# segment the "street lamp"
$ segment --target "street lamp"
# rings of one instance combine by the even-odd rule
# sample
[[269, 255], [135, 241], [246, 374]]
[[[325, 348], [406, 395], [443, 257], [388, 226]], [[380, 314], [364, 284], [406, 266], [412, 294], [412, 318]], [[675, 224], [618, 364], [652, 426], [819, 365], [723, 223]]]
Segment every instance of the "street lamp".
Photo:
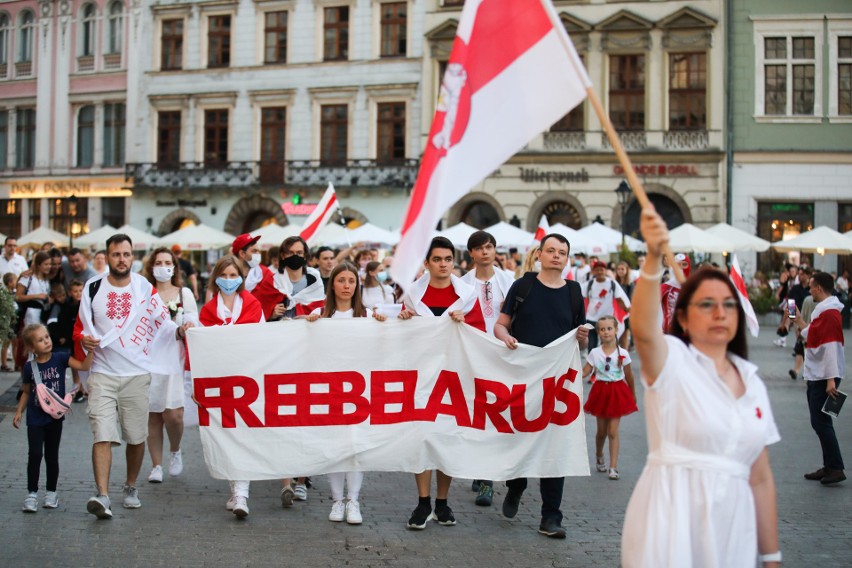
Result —
[[78, 200], [77, 196], [73, 194], [68, 198], [68, 222], [69, 244], [69, 251], [73, 246], [73, 224], [74, 226], [73, 216], [76, 216], [76, 208]]
[[626, 245], [625, 226], [627, 204], [628, 204], [632, 196], [632, 191], [626, 181], [622, 180], [617, 188], [614, 190], [617, 195], [618, 202], [621, 207], [621, 222], [622, 244], [622, 253]]

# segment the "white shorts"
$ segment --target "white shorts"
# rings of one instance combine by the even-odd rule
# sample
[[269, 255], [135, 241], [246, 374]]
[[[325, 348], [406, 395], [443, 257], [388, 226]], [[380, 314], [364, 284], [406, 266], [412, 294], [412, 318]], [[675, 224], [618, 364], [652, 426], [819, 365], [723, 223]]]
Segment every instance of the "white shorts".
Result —
[[184, 372], [172, 375], [151, 374], [151, 382], [149, 392], [149, 412], [156, 413], [161, 413], [167, 409], [175, 409], [184, 407]]

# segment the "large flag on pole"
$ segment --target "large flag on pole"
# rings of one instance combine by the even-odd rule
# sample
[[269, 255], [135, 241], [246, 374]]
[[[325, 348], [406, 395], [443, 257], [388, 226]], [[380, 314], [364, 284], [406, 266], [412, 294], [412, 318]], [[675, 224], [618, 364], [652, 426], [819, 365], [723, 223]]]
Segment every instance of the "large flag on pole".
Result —
[[333, 185], [330, 181], [327, 188], [316, 208], [306, 220], [299, 235], [311, 246], [313, 240], [319, 232], [329, 221], [334, 212], [339, 209], [339, 205]]
[[401, 229], [402, 237], [397, 247], [392, 269], [394, 280], [404, 288], [409, 286], [423, 261], [434, 229], [444, 211], [537, 135], [549, 127], [583, 100], [591, 83], [587, 73], [549, 0], [467, 0], [464, 5], [419, 172]]
[[747, 326], [750, 332], [753, 337], [758, 337], [759, 329], [759, 323], [752, 305], [749, 299], [746, 285], [738, 261], [736, 254], [733, 254], [729, 274], [731, 280], [737, 290], [740, 302], [745, 313]]

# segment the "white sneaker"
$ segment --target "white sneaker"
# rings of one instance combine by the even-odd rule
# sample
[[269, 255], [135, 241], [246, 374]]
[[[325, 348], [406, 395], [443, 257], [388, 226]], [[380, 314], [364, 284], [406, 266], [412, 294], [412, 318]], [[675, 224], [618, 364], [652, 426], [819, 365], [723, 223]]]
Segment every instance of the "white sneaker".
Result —
[[784, 337], [780, 337], [773, 341], [774, 345], [778, 347], [786, 347], [786, 338]]
[[123, 501], [123, 507], [127, 509], [136, 509], [141, 507], [141, 502], [138, 497], [138, 492], [136, 487], [125, 485], [123, 491], [124, 498]]
[[227, 500], [226, 505], [226, 510], [231, 511], [233, 511], [236, 503], [236, 498], [234, 495], [230, 495], [232, 496]]
[[234, 503], [233, 512], [238, 518], [242, 519], [249, 515], [249, 509], [247, 503], [247, 498], [240, 496], [234, 496]]
[[169, 475], [172, 476], [180, 476], [183, 470], [183, 466], [181, 450], [176, 451], [178, 452], [170, 452]]
[[609, 476], [608, 476], [610, 480], [618, 480], [620, 476], [618, 471], [614, 468], [610, 468], [609, 471]]
[[295, 484], [293, 489], [294, 493], [294, 499], [298, 501], [307, 501], [307, 490], [306, 485], [302, 484]]
[[334, 501], [331, 511], [328, 517], [329, 521], [336, 522], [340, 522], [344, 521], [345, 517], [345, 513], [348, 507], [344, 505], [343, 501]]
[[148, 482], [153, 483], [162, 483], [163, 479], [163, 471], [161, 465], [156, 465], [151, 471], [148, 477]]
[[346, 505], [346, 521], [348, 524], [355, 525], [362, 523], [362, 516], [360, 510], [360, 504], [356, 501], [350, 500]]
[[46, 492], [43, 504], [43, 508], [53, 509], [57, 508], [59, 503], [58, 496], [57, 492], [50, 491]]
[[24, 501], [22, 509], [23, 512], [29, 512], [33, 513], [37, 512], [38, 506], [37, 493], [33, 492], [28, 494]]

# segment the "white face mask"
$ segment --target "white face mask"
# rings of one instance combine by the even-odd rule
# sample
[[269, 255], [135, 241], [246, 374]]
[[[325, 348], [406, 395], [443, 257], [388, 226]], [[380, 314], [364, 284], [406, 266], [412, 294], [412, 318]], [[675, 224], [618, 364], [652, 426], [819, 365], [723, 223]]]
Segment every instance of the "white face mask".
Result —
[[251, 259], [247, 261], [248, 264], [250, 268], [254, 268], [258, 266], [261, 262], [261, 254], [259, 253], [254, 253], [251, 258]]
[[153, 269], [153, 275], [155, 279], [159, 282], [166, 282], [171, 280], [173, 276], [174, 272], [174, 266], [154, 266]]

